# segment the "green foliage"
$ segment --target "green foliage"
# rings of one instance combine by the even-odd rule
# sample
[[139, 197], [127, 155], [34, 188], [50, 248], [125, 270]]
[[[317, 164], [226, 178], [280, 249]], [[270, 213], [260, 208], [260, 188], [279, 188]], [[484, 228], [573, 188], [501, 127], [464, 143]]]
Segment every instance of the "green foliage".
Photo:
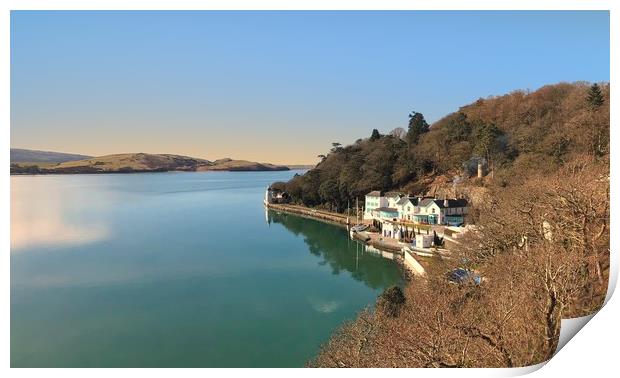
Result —
[[286, 190], [286, 183], [284, 182], [275, 182], [270, 185], [270, 187], [271, 189], [283, 191]]
[[440, 247], [444, 245], [444, 238], [437, 235], [436, 231], [433, 231], [433, 245]]
[[370, 139], [372, 141], [373, 141], [377, 140], [381, 138], [381, 136], [378, 130], [377, 129], [373, 129], [372, 132]]
[[376, 189], [383, 190], [392, 186], [391, 170], [399, 150], [397, 145], [405, 143], [389, 135], [375, 140], [359, 141], [352, 145], [344, 147], [338, 146], [312, 170], [301, 176], [294, 178], [287, 183], [287, 190], [291, 195], [294, 201], [303, 203], [308, 206], [322, 206], [337, 211], [344, 211], [348, 206], [353, 206], [356, 199], [363, 200], [364, 195], [369, 191]]
[[503, 133], [494, 124], [478, 123], [474, 129], [474, 146], [473, 150], [476, 155], [486, 157], [487, 159], [491, 157], [491, 155], [496, 153], [501, 149], [499, 140]]
[[426, 121], [422, 113], [417, 112], [413, 111], [413, 112], [409, 114], [409, 121], [407, 135], [407, 140], [409, 145], [413, 145], [418, 142], [420, 136], [425, 133], [429, 131], [430, 127]]
[[609, 153], [609, 85], [597, 86], [580, 83], [572, 84], [560, 83], [529, 93], [518, 91], [503, 96], [478, 100], [439, 120], [429, 127], [421, 113], [413, 112], [409, 115], [408, 130], [403, 140], [399, 132], [381, 135], [377, 129], [373, 130], [370, 138], [357, 140], [354, 144], [347, 146], [334, 143], [329, 154], [320, 156], [322, 162], [302, 176], [295, 177], [285, 185], [294, 202], [310, 206], [320, 206], [343, 212], [348, 204], [353, 207], [357, 198], [363, 204], [365, 194], [373, 190], [387, 191], [392, 190], [410, 191], [415, 194], [425, 191], [424, 179], [431, 175], [475, 174], [475, 169], [469, 169], [472, 161], [484, 158], [497, 181], [503, 185], [526, 178], [532, 172], [553, 172], [575, 155], [584, 154], [601, 157]]
[[590, 88], [588, 95], [587, 100], [589, 104], [592, 108], [598, 108], [603, 105], [604, 101], [604, 100], [600, 87], [595, 82]]
[[454, 143], [463, 141], [467, 141], [470, 139], [472, 131], [472, 125], [468, 120], [466, 115], [462, 112], [458, 112], [447, 121], [447, 132], [449, 140]]
[[332, 149], [329, 151], [334, 152], [341, 151], [342, 147], [341, 143], [337, 142], [333, 142], [332, 145]]

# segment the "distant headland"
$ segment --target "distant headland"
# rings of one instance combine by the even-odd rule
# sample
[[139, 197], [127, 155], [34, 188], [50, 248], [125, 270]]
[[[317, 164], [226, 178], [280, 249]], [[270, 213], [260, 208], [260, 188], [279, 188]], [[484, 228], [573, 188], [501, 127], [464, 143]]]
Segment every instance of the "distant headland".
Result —
[[166, 154], [129, 153], [108, 155], [97, 157], [81, 155], [11, 148], [10, 174], [68, 174], [91, 173], [127, 173], [150, 172], [185, 171], [284, 171], [292, 169], [300, 169], [312, 167], [297, 165], [291, 166], [257, 162], [227, 158], [212, 161], [204, 159], [178, 155]]

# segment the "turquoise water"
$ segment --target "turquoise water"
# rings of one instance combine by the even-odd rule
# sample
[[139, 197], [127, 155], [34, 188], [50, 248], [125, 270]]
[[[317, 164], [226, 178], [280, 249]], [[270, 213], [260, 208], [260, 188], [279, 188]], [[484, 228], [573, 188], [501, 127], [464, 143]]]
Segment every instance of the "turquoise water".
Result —
[[11, 367], [301, 367], [344, 320], [354, 317], [357, 312], [373, 302], [384, 287], [401, 283], [401, 272], [395, 263], [359, 249], [342, 228], [291, 215], [265, 212], [262, 203], [265, 188], [270, 182], [289, 179], [296, 172], [224, 172], [88, 175], [11, 176]]

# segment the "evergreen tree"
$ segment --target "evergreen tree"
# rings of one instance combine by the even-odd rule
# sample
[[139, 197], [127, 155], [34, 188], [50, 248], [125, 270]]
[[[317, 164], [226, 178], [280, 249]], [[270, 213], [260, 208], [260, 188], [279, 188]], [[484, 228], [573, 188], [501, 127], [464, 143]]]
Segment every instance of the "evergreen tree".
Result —
[[460, 111], [453, 115], [447, 123], [448, 137], [451, 142], [456, 142], [465, 141], [469, 139], [472, 129], [471, 125], [467, 119], [467, 115]]
[[422, 113], [415, 112], [409, 113], [409, 122], [407, 136], [407, 141], [410, 146], [418, 142], [419, 137], [424, 133], [428, 132], [430, 127], [426, 121]]
[[370, 139], [370, 140], [375, 141], [373, 140], [378, 140], [381, 136], [378, 130], [377, 129], [373, 129], [372, 132]]
[[502, 135], [502, 132], [493, 124], [482, 123], [477, 125], [475, 132], [474, 154], [485, 157], [488, 160], [490, 160], [493, 153], [495, 153], [498, 147], [497, 142], [498, 138]]
[[598, 84], [594, 83], [591, 87], [588, 94], [587, 100], [589, 104], [592, 108], [597, 108], [601, 106], [603, 104], [604, 100], [601, 90]]
[[341, 143], [337, 142], [333, 142], [332, 145], [332, 149], [329, 151], [334, 152], [341, 151], [342, 147]]

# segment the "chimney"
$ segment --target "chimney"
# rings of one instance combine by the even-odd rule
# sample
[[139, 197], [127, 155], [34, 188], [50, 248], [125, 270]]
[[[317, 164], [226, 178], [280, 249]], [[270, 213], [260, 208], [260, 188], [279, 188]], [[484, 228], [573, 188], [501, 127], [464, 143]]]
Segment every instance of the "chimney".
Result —
[[483, 176], [483, 166], [481, 161], [479, 159], [477, 166], [477, 176], [478, 178], [482, 178]]
[[449, 206], [449, 201], [446, 197], [444, 200], [443, 206], [444, 205], [445, 208], [448, 208]]

